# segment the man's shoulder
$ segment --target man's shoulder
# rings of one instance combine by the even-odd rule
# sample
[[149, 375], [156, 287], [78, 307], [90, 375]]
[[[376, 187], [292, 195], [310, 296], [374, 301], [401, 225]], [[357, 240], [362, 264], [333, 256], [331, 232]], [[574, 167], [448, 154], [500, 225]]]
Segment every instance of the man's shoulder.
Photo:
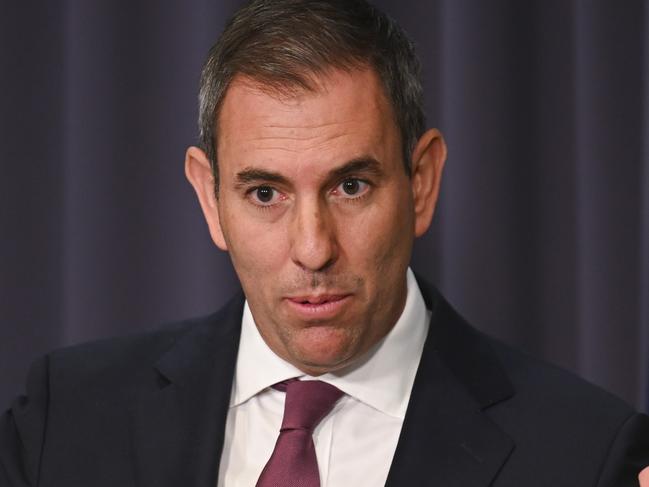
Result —
[[[570, 485], [575, 485], [578, 479], [585, 480], [596, 473], [601, 485], [631, 485], [618, 480], [627, 477], [633, 482], [639, 470], [646, 465], [649, 452], [649, 417], [636, 412], [634, 408], [621, 399], [571, 372], [533, 357], [489, 337], [485, 338], [512, 383], [514, 394], [509, 398], [485, 410], [486, 415], [513, 440], [515, 447], [508, 464], [510, 468], [502, 473], [503, 485], [508, 485], [510, 473], [530, 471], [540, 462], [552, 466], [570, 480]], [[541, 486], [545, 481], [537, 480]]]
[[[477, 406], [517, 445], [510, 464], [518, 464], [523, 469], [533, 466], [541, 454], [551, 464], [568, 466], [567, 459], [577, 463], [577, 457], [584, 463], [583, 467], [592, 469], [606, 458], [613, 445], [633, 445], [639, 443], [634, 439], [624, 440], [625, 435], [634, 438], [649, 431], [649, 418], [639, 414], [623, 400], [571, 372], [532, 356], [478, 330], [466, 322], [441, 295], [431, 293], [436, 330], [431, 328], [434, 337], [435, 351], [457, 380], [476, 400]], [[642, 448], [647, 448], [647, 440], [642, 440]]]
[[156, 374], [154, 366], [157, 361], [186, 335], [198, 327], [204, 327], [211, 321], [211, 317], [204, 317], [165, 324], [145, 332], [117, 337], [99, 339], [54, 350], [35, 362], [30, 373], [30, 380], [35, 374], [44, 377], [51, 392], [56, 392], [59, 396], [73, 394], [77, 392], [87, 397], [140, 387], [142, 384], [154, 382]]
[[114, 391], [118, 389], [138, 388], [156, 381], [158, 377], [157, 365], [172, 349], [181, 349], [189, 343], [218, 342], [225, 334], [233, 332], [232, 327], [237, 323], [237, 310], [240, 306], [241, 298], [237, 295], [219, 310], [211, 314], [167, 323], [140, 333], [96, 340], [62, 348], [52, 351], [35, 364], [34, 368], [46, 368], [49, 384], [65, 391], [72, 389], [88, 392]]
[[120, 369], [129, 372], [140, 363], [149, 365], [171, 348], [184, 336], [198, 326], [204, 326], [211, 318], [207, 316], [161, 324], [142, 332], [93, 340], [56, 349], [46, 355], [45, 359], [51, 367], [57, 367], [67, 372], [93, 376], [99, 374], [113, 373], [118, 374]]
[[[40, 473], [59, 480], [69, 474], [84, 476], [84, 481], [56, 482], [47, 485], [90, 485], [88, 479], [98, 475], [103, 485], [122, 485], [130, 479], [132, 464], [128, 446], [144, 423], [149, 425], [146, 435], [153, 435], [148, 417], [169, 414], [176, 421], [192, 419], [209, 393], [214, 400], [226, 400], [231, 384], [223, 374], [230, 374], [235, 359], [242, 305], [242, 298], [235, 298], [215, 314], [165, 325], [146, 333], [116, 338], [98, 340], [53, 351], [34, 363], [28, 376], [25, 395], [19, 397], [0, 419], [0, 479], [4, 474], [18, 485], [25, 485], [22, 480], [29, 477], [32, 486]], [[178, 401], [187, 415], [176, 417], [168, 408], [180, 407]], [[165, 429], [170, 419], [154, 426]]]
[[546, 416], [554, 410], [561, 411], [563, 415], [572, 413], [581, 415], [590, 414], [597, 416], [607, 415], [616, 417], [629, 415], [634, 412], [633, 408], [622, 399], [568, 370], [533, 356], [521, 350], [508, 345], [497, 339], [478, 332], [483, 337], [505, 371], [514, 388], [515, 393], [511, 400], [519, 404], [531, 405]]
[[467, 322], [439, 292], [424, 281], [424, 288], [434, 312], [433, 317], [437, 329], [432, 331], [437, 350], [451, 370], [470, 390], [482, 406], [491, 406], [499, 401], [489, 401], [494, 397], [488, 388], [500, 390], [499, 397], [504, 399], [511, 411], [517, 405], [528, 410], [532, 409], [543, 416], [556, 409], [565, 414], [587, 410], [594, 415], [627, 415], [633, 413], [633, 408], [614, 395], [580, 377], [574, 373], [535, 357], [479, 330]]

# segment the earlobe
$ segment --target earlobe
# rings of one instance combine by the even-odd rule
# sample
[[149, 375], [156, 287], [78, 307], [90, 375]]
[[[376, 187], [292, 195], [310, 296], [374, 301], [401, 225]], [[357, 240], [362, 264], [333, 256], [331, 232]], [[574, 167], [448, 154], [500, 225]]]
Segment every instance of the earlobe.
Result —
[[185, 160], [185, 174], [195, 191], [205, 218], [207, 222], [211, 237], [216, 245], [223, 250], [227, 250], [227, 246], [221, 226], [219, 214], [219, 205], [215, 193], [214, 182], [214, 178], [208, 157], [200, 148], [191, 146], [187, 149]]
[[415, 219], [415, 236], [418, 237], [424, 234], [430, 226], [438, 199], [442, 174], [447, 152], [446, 145], [442, 135], [437, 129], [430, 129], [421, 136], [413, 152], [411, 164], [411, 181], [413, 196]]

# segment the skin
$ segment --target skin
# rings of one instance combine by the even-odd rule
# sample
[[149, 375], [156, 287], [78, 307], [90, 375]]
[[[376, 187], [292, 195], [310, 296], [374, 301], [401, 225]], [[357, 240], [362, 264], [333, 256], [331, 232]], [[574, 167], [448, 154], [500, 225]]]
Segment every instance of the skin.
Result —
[[649, 487], [649, 467], [646, 467], [639, 475], [639, 479], [640, 487]]
[[414, 238], [428, 230], [435, 208], [446, 150], [441, 134], [433, 128], [425, 133], [418, 142], [412, 158], [412, 177], [407, 176], [401, 156], [401, 137], [377, 76], [370, 68], [347, 72], [334, 70], [316, 79], [316, 91], [281, 95], [243, 77], [235, 78], [227, 91], [218, 120], [218, 157], [220, 180], [218, 200], [207, 156], [198, 148], [190, 146], [185, 157], [186, 175], [195, 189], [216, 246], [229, 252], [261, 336], [276, 354], [309, 375], [318, 375], [345, 367], [361, 357], [391, 330], [403, 309], [406, 293], [406, 274]]

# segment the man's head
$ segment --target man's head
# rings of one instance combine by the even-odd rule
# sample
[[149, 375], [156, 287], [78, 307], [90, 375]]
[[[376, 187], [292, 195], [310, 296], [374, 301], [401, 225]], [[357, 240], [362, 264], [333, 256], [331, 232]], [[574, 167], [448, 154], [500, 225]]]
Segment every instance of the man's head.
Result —
[[349, 70], [364, 66], [370, 67], [378, 74], [384, 91], [394, 111], [395, 120], [401, 132], [404, 165], [408, 171], [412, 150], [425, 128], [419, 63], [412, 44], [403, 31], [387, 16], [363, 0], [257, 0], [249, 3], [235, 14], [218, 41], [210, 51], [202, 73], [199, 100], [199, 125], [201, 146], [214, 166], [215, 181], [218, 186], [218, 162], [217, 157], [219, 114], [223, 100], [230, 84], [236, 76], [247, 77], [281, 93], [289, 93], [294, 90], [314, 91], [313, 77], [334, 69]]
[[[205, 150], [193, 147], [187, 151], [186, 172], [197, 193], [215, 244], [229, 252], [261, 335], [273, 351], [302, 370], [315, 375], [344, 367], [358, 359], [389, 332], [404, 307], [406, 291], [406, 273], [414, 238], [426, 232], [434, 212], [445, 154], [444, 142], [436, 129], [423, 133], [419, 82], [401, 81], [416, 85], [407, 104], [396, 88], [387, 84], [374, 57], [379, 50], [385, 58], [397, 58], [386, 39], [399, 39], [408, 46], [411, 67], [417, 65], [408, 42], [396, 26], [363, 2], [332, 0], [275, 0], [253, 2], [235, 17], [210, 55], [204, 70], [201, 95], [202, 128]], [[310, 64], [299, 48], [306, 37], [322, 54]], [[290, 77], [273, 55], [286, 62], [293, 49], [296, 64]], [[222, 74], [220, 87], [204, 87], [210, 71]], [[263, 58], [263, 70], [240, 61]], [[234, 70], [219, 71], [232, 59], [239, 59]], [[218, 196], [212, 163], [218, 162]], [[404, 124], [415, 130], [404, 136]], [[416, 112], [399, 114], [404, 106]], [[386, 37], [367, 33], [382, 30]], [[341, 49], [341, 39], [350, 45]], [[205, 121], [212, 112], [212, 124]]]

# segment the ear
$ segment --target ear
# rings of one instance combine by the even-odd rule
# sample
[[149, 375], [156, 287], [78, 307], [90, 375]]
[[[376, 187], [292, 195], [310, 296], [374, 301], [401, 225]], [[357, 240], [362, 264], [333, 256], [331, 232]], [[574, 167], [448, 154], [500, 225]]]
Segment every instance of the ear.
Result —
[[411, 163], [411, 181], [414, 205], [415, 219], [415, 236], [418, 237], [424, 234], [430, 226], [438, 199], [442, 174], [447, 152], [446, 145], [440, 132], [436, 129], [429, 129], [418, 141], [413, 152]]
[[227, 246], [221, 226], [220, 221], [218, 202], [215, 193], [215, 184], [209, 160], [204, 151], [194, 146], [187, 148], [185, 160], [185, 174], [187, 178], [192, 185], [197, 195], [200, 205], [209, 228], [210, 234], [215, 244], [222, 250], [227, 250]]

